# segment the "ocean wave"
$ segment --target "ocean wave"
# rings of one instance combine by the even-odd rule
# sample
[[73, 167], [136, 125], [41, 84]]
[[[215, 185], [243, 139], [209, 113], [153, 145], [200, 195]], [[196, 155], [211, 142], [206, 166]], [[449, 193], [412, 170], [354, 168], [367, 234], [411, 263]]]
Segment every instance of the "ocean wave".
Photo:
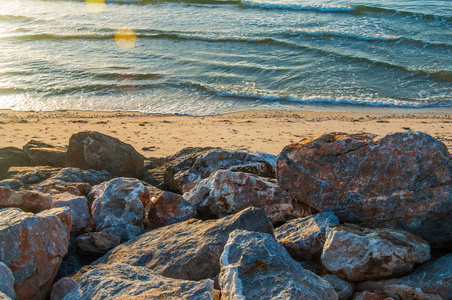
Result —
[[292, 4], [272, 2], [262, 2], [256, 1], [240, 0], [240, 4], [245, 7], [252, 7], [266, 9], [271, 9], [294, 10], [306, 10], [326, 12], [349, 12], [355, 9], [351, 6], [344, 6], [324, 5], [320, 4], [316, 5], [308, 4]]
[[7, 14], [5, 15], [0, 15], [0, 21], [11, 21], [28, 22], [32, 22], [36, 21], [36, 19], [31, 17], [19, 15], [13, 15]]

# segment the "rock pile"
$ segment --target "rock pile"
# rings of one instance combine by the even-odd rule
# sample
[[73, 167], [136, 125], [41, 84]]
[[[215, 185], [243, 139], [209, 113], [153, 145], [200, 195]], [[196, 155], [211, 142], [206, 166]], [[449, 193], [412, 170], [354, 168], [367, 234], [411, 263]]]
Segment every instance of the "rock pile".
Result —
[[0, 238], [0, 299], [163, 299], [416, 299], [452, 299], [452, 181], [452, 164], [450, 155], [444, 144], [421, 132], [397, 133], [384, 137], [368, 134], [331, 133], [289, 145], [278, 156], [241, 150], [235, 151], [217, 148], [186, 148], [170, 157], [145, 159], [131, 146], [111, 137], [95, 132], [80, 132], [71, 137], [67, 150], [32, 140], [22, 149], [10, 148], [0, 149]]

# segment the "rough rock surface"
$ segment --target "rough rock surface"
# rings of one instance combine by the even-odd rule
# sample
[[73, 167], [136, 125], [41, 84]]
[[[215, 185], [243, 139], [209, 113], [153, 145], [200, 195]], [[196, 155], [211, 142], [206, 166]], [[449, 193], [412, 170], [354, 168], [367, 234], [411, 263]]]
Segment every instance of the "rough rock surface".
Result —
[[150, 196], [149, 191], [145, 185], [139, 180], [131, 178], [116, 178], [93, 187], [88, 197], [92, 202], [91, 209], [96, 229], [96, 231], [100, 231], [106, 228], [126, 224], [130, 224], [135, 225], [141, 228], [145, 213], [144, 207], [150, 202]]
[[[374, 293], [367, 291], [363, 291], [365, 292], [355, 293], [353, 296], [353, 300], [396, 300], [393, 298], [388, 298], [384, 296]], [[418, 300], [422, 300], [420, 299], [415, 299]], [[428, 300], [426, 299], [421, 299], [424, 300]], [[433, 298], [432, 300], [434, 300]]]
[[0, 292], [2, 292], [7, 296], [13, 299], [16, 297], [14, 289], [14, 280], [15, 282], [14, 276], [11, 270], [2, 262], [0, 262]]
[[93, 229], [94, 225], [90, 212], [87, 198], [84, 196], [76, 196], [67, 192], [62, 194], [53, 195], [52, 200], [52, 207], [62, 207], [66, 206], [70, 208], [72, 213], [72, 222], [71, 235], [77, 235], [89, 232]]
[[7, 296], [7, 295], [0, 291], [0, 300], [13, 300], [14, 298], [13, 299]]
[[66, 156], [66, 149], [50, 148], [31, 148], [28, 153], [30, 157], [32, 166], [44, 166], [63, 167], [67, 167]]
[[77, 167], [83, 169], [105, 170], [114, 175], [120, 177], [141, 177], [143, 170], [144, 160], [143, 156], [136, 151], [132, 146], [123, 142], [116, 138], [112, 137], [93, 131], [80, 132], [71, 136], [67, 153], [67, 160], [68, 166]]
[[184, 185], [199, 181], [208, 177], [214, 172], [218, 170], [229, 170], [235, 172], [243, 172], [255, 174], [264, 177], [275, 177], [276, 156], [270, 154], [255, 152], [240, 150], [235, 150], [216, 149], [195, 155], [188, 155], [185, 159], [179, 160], [168, 166], [165, 172], [164, 181], [167, 186], [174, 191], [180, 193], [184, 192]]
[[371, 134], [355, 134], [333, 133], [295, 143], [285, 147], [278, 158], [277, 169], [277, 176], [279, 184], [290, 191], [297, 201], [311, 205], [320, 211], [334, 211], [342, 222], [354, 223], [370, 227], [390, 227], [395, 226], [416, 233], [425, 239], [434, 247], [443, 247], [452, 241], [452, 196], [452, 171], [451, 156], [443, 143], [424, 133], [410, 131], [389, 135], [382, 138]]
[[355, 289], [355, 284], [353, 283], [348, 282], [334, 275], [330, 274], [327, 274], [322, 276], [323, 279], [327, 281], [332, 285], [338, 296], [338, 300], [347, 300], [351, 298]]
[[16, 208], [0, 209], [0, 243], [2, 250], [0, 253], [0, 260], [11, 269], [15, 278], [15, 291], [18, 299], [30, 300], [39, 299], [45, 299], [63, 257], [67, 251], [71, 221], [70, 209], [64, 208], [58, 208], [44, 211], [35, 215], [31, 213], [26, 213]]
[[177, 194], [170, 192], [166, 192], [161, 193], [159, 197], [152, 202], [150, 208], [148, 215], [148, 219], [150, 223], [152, 228], [156, 228], [188, 220], [192, 218], [196, 217], [197, 214], [195, 206], [187, 201], [181, 196]]
[[116, 235], [111, 234], [107, 232], [90, 232], [79, 236], [77, 238], [75, 241], [75, 247], [78, 253], [85, 255], [102, 255], [106, 253], [111, 249], [119, 245], [120, 243], [121, 237]]
[[209, 177], [198, 182], [194, 188], [184, 194], [183, 197], [189, 202], [195, 205], [199, 215], [203, 219], [209, 219], [223, 217], [237, 212], [252, 206], [262, 209], [273, 224], [286, 221], [291, 218], [295, 213], [292, 206], [292, 199], [289, 193], [279, 187], [275, 180], [268, 179], [247, 173], [224, 170], [218, 170]]
[[174, 224], [150, 231], [135, 239], [117, 247], [96, 261], [95, 264], [112, 263], [124, 263], [132, 265], [144, 266], [166, 277], [191, 280], [199, 280], [209, 278], [213, 278], [220, 273], [220, 257], [230, 232], [238, 228], [253, 231], [258, 231], [273, 234], [273, 228], [262, 210], [254, 208], [250, 208], [236, 214], [217, 220], [203, 221], [191, 220]]
[[320, 299], [331, 300], [338, 299], [337, 295], [333, 288], [328, 282], [308, 271], [304, 270], [272, 236], [267, 234], [242, 230], [235, 230], [230, 235], [221, 258], [220, 284], [222, 293], [222, 299]]
[[213, 281], [209, 279], [196, 282], [184, 280], [166, 278], [153, 272], [146, 268], [116, 263], [111, 265], [106, 265], [84, 274], [79, 283], [79, 286], [70, 292], [64, 299], [67, 300], [90, 300], [109, 299], [113, 300], [152, 299], [176, 299], [199, 300], [208, 300], [213, 299], [214, 290], [213, 285]]
[[22, 182], [24, 186], [28, 187], [32, 187], [37, 184], [38, 184], [47, 179], [58, 174], [61, 170], [61, 168], [57, 168], [48, 166], [39, 166], [37, 167], [11, 167], [8, 171], [6, 177], [10, 179], [14, 179], [18, 180]]
[[35, 191], [14, 191], [8, 188], [0, 186], [0, 209], [5, 208], [12, 207], [16, 207], [22, 209], [23, 211], [36, 213], [51, 208], [52, 200], [51, 196]]
[[334, 274], [349, 281], [360, 281], [387, 278], [387, 277], [404, 275], [410, 272], [416, 264], [420, 264], [430, 259], [430, 248], [427, 242], [418, 236], [414, 234], [398, 229], [370, 229], [349, 224], [351, 225], [341, 225], [327, 229], [326, 240], [321, 258], [323, 265]]
[[452, 252], [434, 261], [430, 261], [420, 266], [412, 273], [406, 276], [396, 278], [377, 281], [370, 281], [362, 282], [357, 285], [357, 290], [361, 291], [366, 290], [381, 293], [388, 296], [397, 297], [401, 297], [404, 299], [452, 299]]
[[74, 280], [73, 279], [68, 277], [64, 277], [57, 281], [52, 287], [51, 293], [50, 296], [50, 300], [61, 300], [71, 291], [78, 286], [78, 283]]
[[2, 180], [5, 176], [9, 168], [13, 166], [31, 166], [31, 161], [27, 154], [21, 149], [13, 147], [7, 147], [5, 148], [0, 148], [0, 177]]
[[115, 235], [120, 237], [120, 243], [123, 243], [132, 239], [138, 236], [142, 233], [140, 228], [134, 225], [130, 224], [122, 224], [117, 226], [109, 227], [101, 231], [100, 233], [105, 232], [110, 234]]
[[24, 186], [22, 182], [16, 179], [6, 179], [0, 181], [0, 186], [8, 188], [12, 190], [17, 191], [21, 190]]
[[325, 235], [327, 227], [330, 226], [338, 225], [339, 221], [333, 212], [325, 212], [302, 218], [294, 219], [275, 229], [275, 236], [278, 241], [289, 253], [292, 257], [298, 260], [314, 260], [319, 258], [322, 252], [325, 241]]

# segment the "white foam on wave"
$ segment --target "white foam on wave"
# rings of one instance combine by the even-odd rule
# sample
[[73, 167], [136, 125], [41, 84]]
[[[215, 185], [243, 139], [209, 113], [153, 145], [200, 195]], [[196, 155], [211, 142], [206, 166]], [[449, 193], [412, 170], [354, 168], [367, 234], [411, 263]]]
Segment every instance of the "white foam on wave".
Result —
[[284, 3], [273, 2], [253, 1], [245, 0], [241, 0], [241, 5], [249, 7], [256, 7], [268, 9], [276, 9], [299, 10], [310, 10], [326, 12], [347, 12], [355, 10], [352, 6], [337, 6], [333, 5], [313, 4]]

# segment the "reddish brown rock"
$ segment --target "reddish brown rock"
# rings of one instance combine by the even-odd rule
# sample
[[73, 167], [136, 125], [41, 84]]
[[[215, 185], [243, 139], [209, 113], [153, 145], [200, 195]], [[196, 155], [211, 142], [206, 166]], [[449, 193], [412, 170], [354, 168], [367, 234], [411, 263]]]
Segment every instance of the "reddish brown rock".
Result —
[[180, 222], [188, 220], [192, 218], [196, 217], [196, 207], [192, 204], [187, 201], [181, 196], [177, 194], [170, 192], [165, 191], [158, 196], [151, 204], [148, 216], [149, 221], [152, 227], [156, 228]]
[[62, 207], [66, 206], [69, 207], [72, 213], [72, 222], [71, 235], [77, 235], [85, 233], [90, 231], [93, 229], [94, 225], [89, 209], [88, 202], [87, 198], [83, 196], [76, 196], [70, 193], [66, 192], [66, 193], [54, 195], [52, 200], [52, 207]]
[[363, 291], [365, 292], [355, 293], [353, 296], [353, 300], [396, 300], [393, 298], [387, 297], [374, 293], [367, 291]]
[[452, 167], [450, 155], [445, 145], [432, 137], [419, 132], [404, 132], [381, 137], [370, 134], [355, 134], [333, 133], [286, 146], [278, 157], [277, 174], [279, 184], [291, 192], [297, 202], [306, 203], [320, 211], [334, 211], [342, 222], [358, 223], [364, 226], [390, 227], [396, 226], [420, 235], [435, 247], [443, 247], [452, 241], [452, 196]]
[[240, 211], [251, 206], [262, 209], [272, 223], [283, 222], [294, 217], [294, 211], [292, 205], [292, 199], [289, 193], [279, 187], [275, 180], [261, 177], [252, 174], [225, 170], [218, 170], [209, 177], [197, 183], [193, 189], [183, 194], [183, 196], [187, 201], [195, 205], [199, 214], [203, 219], [216, 218], [220, 218]]
[[14, 191], [6, 187], [0, 186], [0, 208], [15, 207], [22, 209], [23, 211], [36, 213], [51, 208], [52, 199], [50, 195], [46, 195], [42, 193], [35, 191]]
[[52, 287], [51, 293], [50, 296], [50, 300], [62, 300], [67, 294], [78, 286], [78, 283], [74, 280], [73, 279], [68, 277], [64, 277], [57, 281]]
[[82, 132], [72, 135], [69, 141], [69, 147], [67, 151], [67, 160], [68, 166], [77, 167], [83, 169], [106, 170], [113, 175], [127, 177], [141, 177], [143, 170], [144, 160], [143, 156], [136, 151], [131, 145], [122, 142], [118, 139], [93, 131]]
[[1, 247], [0, 256], [0, 260], [11, 269], [15, 278], [15, 284], [14, 286], [17, 298], [23, 300], [46, 299], [52, 282], [58, 269], [62, 259], [67, 252], [71, 222], [69, 209], [65, 208], [60, 208], [44, 211], [35, 215], [31, 213], [26, 213], [16, 208], [0, 209], [0, 243]]

